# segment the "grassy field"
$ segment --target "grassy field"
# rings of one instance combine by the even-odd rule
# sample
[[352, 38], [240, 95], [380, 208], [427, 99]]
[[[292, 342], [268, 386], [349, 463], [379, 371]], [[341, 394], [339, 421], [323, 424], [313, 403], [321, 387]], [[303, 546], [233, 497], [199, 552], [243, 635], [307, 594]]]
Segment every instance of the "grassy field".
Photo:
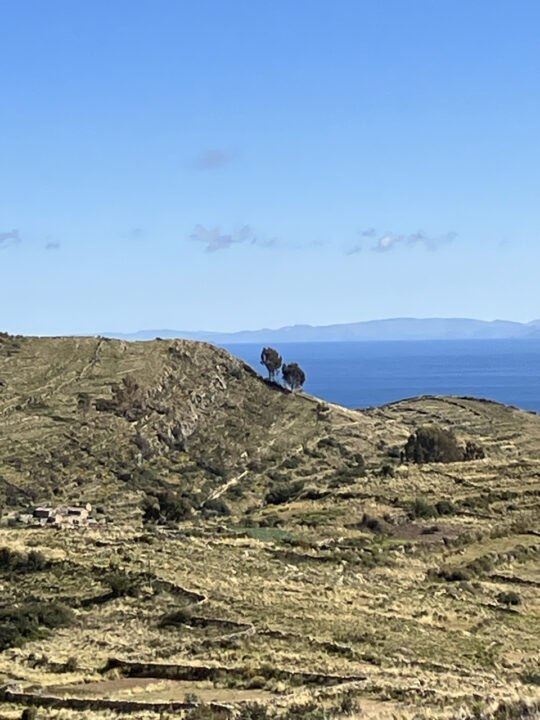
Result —
[[[540, 704], [540, 420], [536, 415], [490, 402], [467, 398], [421, 397], [362, 412], [344, 409], [302, 394], [293, 395], [263, 381], [241, 361], [207, 344], [184, 341], [124, 342], [94, 338], [5, 338], [0, 338], [0, 644], [0, 685], [12, 689], [0, 704], [0, 717], [21, 717], [23, 692], [35, 700], [39, 718], [174, 717], [211, 718], [234, 712], [247, 720], [347, 717], [386, 718], [533, 718]], [[410, 434], [426, 424], [452, 431], [461, 447], [472, 441], [485, 457], [446, 463], [404, 463], [401, 453]], [[18, 518], [36, 506], [91, 502], [94, 526], [53, 528], [21, 523]], [[88, 701], [85, 707], [44, 707], [50, 695], [68, 705], [75, 699]], [[127, 708], [126, 703], [147, 703], [147, 707]], [[92, 705], [109, 699], [111, 707]]]

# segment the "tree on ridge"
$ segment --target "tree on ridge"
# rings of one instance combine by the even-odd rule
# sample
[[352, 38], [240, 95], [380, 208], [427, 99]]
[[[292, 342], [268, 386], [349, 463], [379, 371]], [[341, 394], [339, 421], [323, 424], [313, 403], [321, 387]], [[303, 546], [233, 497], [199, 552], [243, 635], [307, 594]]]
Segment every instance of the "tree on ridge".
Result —
[[293, 391], [301, 388], [304, 384], [306, 379], [306, 375], [300, 366], [296, 363], [291, 363], [287, 364], [284, 364], [282, 368], [282, 375], [285, 382]]
[[270, 380], [275, 381], [278, 372], [282, 365], [282, 358], [274, 348], [266, 347], [261, 351], [261, 363], [265, 366], [268, 371]]

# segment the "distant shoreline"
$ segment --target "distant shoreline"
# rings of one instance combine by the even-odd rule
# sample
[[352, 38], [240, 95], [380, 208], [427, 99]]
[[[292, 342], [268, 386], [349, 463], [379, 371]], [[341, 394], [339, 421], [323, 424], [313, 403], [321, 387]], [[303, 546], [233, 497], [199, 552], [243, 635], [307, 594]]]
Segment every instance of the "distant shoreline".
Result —
[[540, 320], [523, 323], [502, 320], [486, 321], [464, 318], [390, 318], [390, 319], [328, 325], [323, 326], [297, 325], [273, 329], [248, 330], [235, 332], [189, 331], [170, 329], [150, 329], [129, 333], [115, 331], [100, 333], [102, 336], [128, 340], [140, 340], [181, 338], [204, 341], [217, 344], [309, 342], [352, 342], [438, 340], [465, 340], [540, 339]]

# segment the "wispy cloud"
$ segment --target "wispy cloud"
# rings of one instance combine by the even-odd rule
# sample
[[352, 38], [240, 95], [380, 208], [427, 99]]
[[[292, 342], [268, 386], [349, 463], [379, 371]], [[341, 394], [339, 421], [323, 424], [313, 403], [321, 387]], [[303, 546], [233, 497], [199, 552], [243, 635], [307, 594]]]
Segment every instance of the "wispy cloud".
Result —
[[395, 248], [399, 244], [404, 241], [405, 237], [400, 235], [390, 234], [385, 234], [377, 239], [375, 244], [371, 249], [378, 252], [387, 252]]
[[46, 246], [45, 244], [45, 249], [50, 251], [59, 249], [61, 247], [59, 242], [47, 242]]
[[372, 238], [377, 236], [377, 232], [375, 228], [371, 227], [358, 232], [358, 236], [361, 238], [361, 242], [357, 243], [346, 250], [346, 255], [353, 255], [361, 252], [364, 248], [362, 242], [363, 240]]
[[363, 230], [359, 233], [360, 237], [371, 238], [376, 236], [377, 232], [375, 228], [372, 227], [367, 229]]
[[451, 243], [457, 237], [457, 233], [453, 232], [449, 232], [442, 235], [436, 236], [429, 235], [420, 230], [409, 235], [401, 234], [388, 233], [378, 238], [372, 249], [377, 252], [387, 252], [392, 250], [399, 246], [406, 246], [411, 247], [419, 245], [430, 251], [435, 251], [444, 245]]
[[0, 232], [0, 249], [4, 249], [11, 245], [16, 244], [21, 242], [21, 238], [18, 230], [16, 229], [10, 231], [4, 232]]
[[217, 149], [207, 149], [199, 154], [195, 159], [192, 166], [197, 170], [205, 171], [218, 169], [228, 164], [234, 160], [235, 152]]
[[[449, 232], [438, 236], [430, 235], [421, 230], [411, 234], [400, 234], [391, 232], [382, 234], [378, 233], [373, 227], [359, 232], [360, 237], [365, 240], [375, 240], [375, 244], [371, 246], [371, 250], [376, 252], [383, 253], [389, 252], [400, 246], [413, 247], [419, 245], [430, 251], [436, 251], [442, 246], [452, 242], [457, 238], [457, 233], [453, 232]], [[347, 255], [352, 255], [362, 251], [365, 247], [362, 241], [349, 248], [346, 252]]]
[[197, 225], [190, 237], [190, 239], [205, 246], [205, 252], [214, 252], [226, 249], [236, 244], [244, 244], [255, 245], [261, 247], [272, 247], [276, 242], [275, 238], [269, 238], [256, 234], [249, 225], [245, 225], [239, 230], [229, 234], [222, 233], [220, 228], [208, 229], [201, 225]]
[[409, 245], [412, 246], [420, 244], [424, 246], [427, 250], [434, 251], [445, 245], [452, 243], [457, 237], [457, 233], [452, 231], [438, 236], [429, 235], [420, 230], [410, 235], [405, 238], [405, 242]]

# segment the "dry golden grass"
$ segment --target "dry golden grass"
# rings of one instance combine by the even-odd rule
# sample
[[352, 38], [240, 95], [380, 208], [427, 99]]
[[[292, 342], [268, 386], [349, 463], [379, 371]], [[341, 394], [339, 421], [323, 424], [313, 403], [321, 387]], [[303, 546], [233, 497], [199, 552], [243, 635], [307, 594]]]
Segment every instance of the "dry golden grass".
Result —
[[[227, 353], [196, 343], [174, 341], [134, 344], [88, 338], [46, 340], [24, 339], [0, 348], [0, 476], [6, 504], [0, 535], [0, 547], [41, 551], [50, 563], [43, 571], [21, 576], [0, 575], [4, 604], [14, 606], [33, 597], [45, 601], [60, 599], [75, 609], [74, 624], [0, 653], [0, 682], [67, 696], [166, 702], [194, 692], [206, 702], [256, 700], [282, 710], [290, 703], [314, 697], [329, 709], [349, 690], [362, 710], [362, 718], [458, 717], [462, 708], [489, 714], [500, 702], [540, 702], [538, 675], [540, 639], [539, 555], [540, 420], [534, 415], [492, 403], [460, 398], [417, 398], [361, 413], [333, 406], [323, 410], [315, 398], [288, 395], [268, 386]], [[453, 429], [461, 442], [472, 439], [487, 450], [485, 460], [417, 466], [398, 463], [395, 454], [416, 426], [430, 422]], [[7, 515], [33, 503], [90, 500], [111, 522], [97, 529], [61, 530], [8, 526]], [[142, 527], [140, 503], [155, 482], [162, 489], [189, 491], [195, 510], [180, 523]], [[145, 410], [135, 419], [76, 405], [81, 392], [93, 398], [111, 398], [111, 384], [132, 373], [145, 392]], [[151, 677], [153, 665], [214, 667], [210, 678], [178, 680]], [[105, 598], [110, 573], [129, 575], [138, 587], [138, 597]], [[270, 505], [264, 499], [270, 487], [300, 481], [304, 488], [282, 505]], [[146, 664], [147, 679], [126, 678], [119, 669], [103, 672], [110, 659]], [[109, 711], [41, 710], [42, 718], [114, 717]], [[454, 505], [452, 514], [433, 517], [414, 516], [418, 499], [429, 508], [449, 499]], [[191, 615], [185, 624], [162, 627], [162, 616], [189, 606]], [[218, 517], [203, 510], [208, 497], [222, 497], [231, 515]], [[168, 432], [181, 425], [186, 447], [173, 447]], [[143, 435], [153, 450], [142, 460], [133, 437]], [[498, 597], [509, 590], [518, 594], [521, 604], [507, 607]], [[21, 707], [0, 706], [4, 717], [20, 717]], [[356, 454], [362, 453], [367, 471], [361, 473]], [[394, 474], [381, 474], [383, 464], [392, 464]], [[453, 581], [440, 576], [440, 571], [458, 573]], [[72, 657], [78, 662], [74, 670], [63, 666]], [[365, 513], [380, 524], [366, 526]], [[152, 471], [142, 482], [140, 468]]]

